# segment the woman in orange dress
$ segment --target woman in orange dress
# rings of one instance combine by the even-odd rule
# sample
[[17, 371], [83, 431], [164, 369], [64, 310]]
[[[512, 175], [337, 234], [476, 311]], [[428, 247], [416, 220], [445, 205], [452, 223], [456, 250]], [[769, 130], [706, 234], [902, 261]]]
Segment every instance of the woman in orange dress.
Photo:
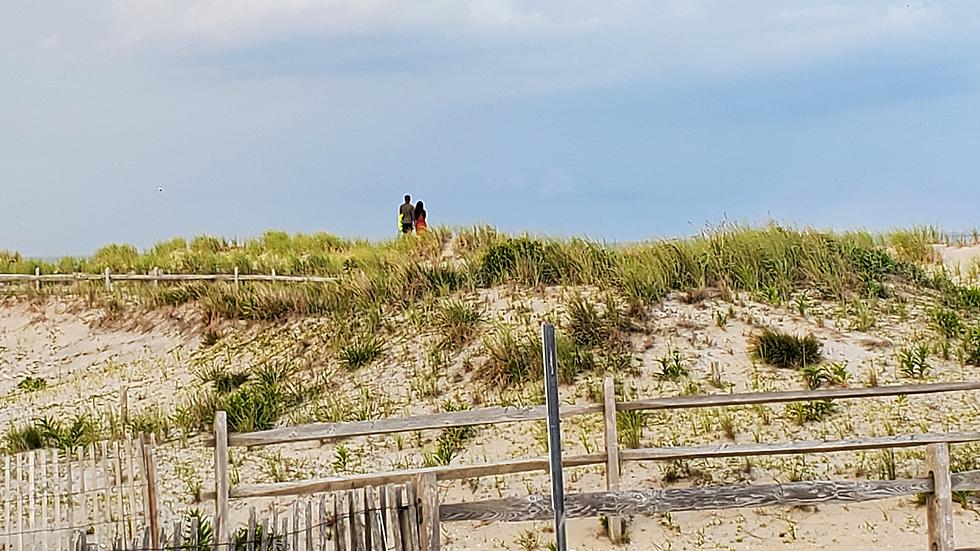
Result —
[[418, 201], [416, 205], [414, 213], [415, 229], [417, 234], [427, 231], [426, 216], [427, 214], [424, 208], [424, 205], [422, 201]]

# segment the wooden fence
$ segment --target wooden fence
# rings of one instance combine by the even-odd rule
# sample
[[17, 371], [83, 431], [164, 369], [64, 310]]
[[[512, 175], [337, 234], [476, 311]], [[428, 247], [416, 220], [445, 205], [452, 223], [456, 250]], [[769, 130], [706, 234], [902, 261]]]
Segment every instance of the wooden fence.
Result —
[[111, 443], [105, 441], [72, 450], [39, 450], [3, 457], [3, 483], [0, 487], [0, 545], [7, 551], [39, 550], [54, 551], [71, 549], [83, 534], [94, 544], [106, 546], [117, 540], [130, 538], [156, 522], [156, 509], [154, 439], [140, 436], [134, 441], [131, 437]]
[[[175, 521], [172, 527], [162, 527], [155, 536], [148, 526], [132, 537], [113, 539], [110, 548], [116, 551], [219, 550], [226, 549], [238, 551], [422, 551], [433, 530], [422, 517], [420, 503], [435, 503], [435, 480], [423, 478], [416, 482], [335, 493], [330, 504], [324, 495], [294, 501], [289, 509], [281, 512], [275, 505], [269, 517], [259, 520], [254, 507], [250, 508], [248, 523], [230, 532], [225, 540], [219, 541], [215, 534], [214, 519], [194, 515]], [[102, 548], [88, 536], [80, 532], [75, 539], [73, 549], [77, 551]]]
[[112, 289], [112, 282], [138, 281], [155, 283], [166, 282], [192, 282], [205, 281], [238, 283], [255, 282], [332, 283], [340, 280], [334, 277], [312, 276], [280, 275], [273, 270], [271, 274], [240, 274], [237, 268], [230, 274], [179, 274], [163, 273], [158, 268], [146, 274], [128, 273], [113, 273], [108, 268], [101, 274], [78, 273], [62, 274], [41, 274], [39, 267], [34, 274], [0, 274], [0, 283], [34, 283], [36, 290], [40, 290], [42, 283], [73, 283], [89, 281], [102, 281], [107, 289]]
[[[939, 551], [951, 549], [951, 515], [950, 491], [980, 491], [980, 472], [949, 473], [949, 444], [980, 441], [980, 432], [932, 433], [835, 440], [648, 448], [619, 450], [616, 422], [616, 412], [781, 403], [802, 401], [916, 395], [978, 390], [980, 383], [971, 382], [657, 398], [619, 403], [614, 396], [612, 378], [604, 381], [604, 403], [561, 407], [562, 418], [603, 413], [606, 452], [562, 457], [563, 467], [605, 464], [607, 479], [607, 491], [567, 495], [566, 508], [569, 518], [607, 516], [611, 540], [618, 541], [622, 533], [622, 516], [677, 511], [863, 501], [923, 493], [931, 494], [929, 512], [930, 539]], [[549, 470], [548, 458], [526, 458], [486, 464], [459, 466], [444, 466], [279, 483], [230, 486], [227, 473], [228, 447], [259, 446], [291, 442], [337, 439], [398, 432], [540, 420], [545, 419], [545, 408], [539, 406], [526, 408], [498, 407], [351, 423], [320, 423], [242, 434], [227, 434], [223, 411], [215, 422], [215, 490], [204, 495], [215, 500], [215, 517], [220, 525], [227, 525], [228, 500], [266, 496], [290, 496], [342, 491], [428, 480], [433, 488], [439, 480], [452, 480]], [[651, 461], [795, 454], [899, 448], [925, 446], [931, 478], [875, 481], [811, 481], [777, 485], [724, 486], [699, 488], [620, 490], [619, 485], [621, 463], [629, 461]], [[418, 500], [420, 522], [427, 527], [429, 537], [421, 537], [424, 551], [439, 549], [439, 522], [502, 520], [507, 521], [544, 520], [554, 515], [549, 495], [533, 495], [473, 503], [439, 503], [435, 490]]]

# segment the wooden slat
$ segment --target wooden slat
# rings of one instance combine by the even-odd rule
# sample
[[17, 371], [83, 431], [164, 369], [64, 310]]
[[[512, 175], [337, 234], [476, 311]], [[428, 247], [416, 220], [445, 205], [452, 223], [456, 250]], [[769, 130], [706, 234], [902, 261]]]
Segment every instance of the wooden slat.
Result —
[[318, 499], [319, 519], [318, 530], [320, 546], [319, 547], [320, 551], [327, 551], [327, 518], [325, 498], [324, 494], [320, 494]]
[[[435, 413], [404, 418], [393, 418], [342, 423], [316, 423], [248, 433], [232, 433], [228, 435], [229, 446], [235, 447], [248, 446], [261, 446], [280, 443], [293, 443], [305, 441], [347, 438], [360, 436], [477, 425], [541, 420], [546, 418], [545, 406], [523, 407], [494, 407], [452, 412]], [[582, 406], [563, 406], [561, 412], [563, 418], [602, 412], [602, 405], [586, 405]], [[213, 446], [213, 438], [205, 442]]]
[[18, 533], [17, 544], [17, 550], [22, 551], [25, 549], [24, 534], [24, 503], [23, 488], [24, 484], [23, 475], [23, 455], [19, 453], [16, 457], [16, 468], [15, 475], [17, 487], [16, 491], [17, 511], [17, 529]]
[[[824, 503], [850, 503], [884, 499], [932, 492], [933, 484], [932, 479], [910, 479], [906, 480], [847, 482], [822, 481], [746, 486], [729, 486], [574, 494], [566, 496], [566, 511], [569, 518], [596, 517], [600, 515], [650, 515], [670, 512], [759, 507], [813, 505]], [[512, 522], [550, 519], [554, 516], [549, 495], [532, 495], [523, 497], [468, 503], [449, 504], [441, 506], [441, 519], [446, 522], [483, 520]]]
[[312, 504], [310, 500], [306, 498], [305, 502], [306, 506], [306, 514], [305, 523], [306, 521], [305, 531], [306, 547], [307, 551], [314, 551], [313, 540], [313, 523]]
[[425, 551], [420, 545], [421, 541], [419, 527], [420, 523], [419, 512], [419, 504], [414, 483], [409, 483], [405, 485], [405, 498], [407, 510], [408, 532], [413, 548]]
[[85, 469], [90, 475], [90, 487], [92, 491], [90, 495], [92, 527], [94, 531], [92, 538], [94, 544], [99, 545], [101, 542], [101, 532], [99, 508], [100, 504], [98, 491], [100, 487], [98, 479], [97, 456], [95, 443], [91, 443], [87, 448], [88, 457]]
[[254, 551], [255, 547], [256, 519], [255, 509], [254, 506], [249, 506], [249, 512], [247, 533], [246, 548], [247, 551]]
[[36, 533], [33, 532], [37, 529], [36, 512], [36, 493], [37, 487], [35, 473], [35, 462], [36, 450], [32, 450], [27, 454], [28, 462], [27, 460], [28, 478], [27, 482], [28, 500], [28, 529], [31, 533], [28, 539], [30, 547], [34, 550], [36, 542]]
[[334, 494], [334, 551], [348, 551], [347, 538], [347, 534], [346, 495], [343, 491]]
[[369, 486], [363, 489], [364, 495], [365, 519], [368, 530], [368, 539], [371, 543], [370, 548], [373, 551], [383, 551], [385, 547], [385, 541], [382, 530], [383, 528], [377, 502], [375, 498], [374, 488]]
[[980, 390], [980, 382], [957, 382], [953, 383], [941, 383], [871, 387], [843, 388], [755, 393], [725, 394], [666, 397], [646, 399], [617, 404], [617, 411], [696, 408], [764, 404], [818, 400], [854, 398], [863, 398], [941, 393], [963, 391]]
[[14, 546], [12, 545], [11, 534], [14, 532], [11, 520], [11, 511], [12, 503], [11, 498], [13, 491], [11, 472], [11, 455], [4, 455], [4, 525], [6, 537], [4, 541], [5, 545], [3, 549], [12, 550]]
[[103, 440], [100, 444], [101, 457], [100, 460], [100, 472], [102, 476], [103, 500], [102, 506], [104, 517], [104, 528], [105, 538], [107, 545], [111, 545], [111, 539], [110, 532], [113, 527], [113, 520], [112, 497], [111, 493], [112, 487], [108, 451], [108, 442]]
[[402, 551], [401, 534], [401, 529], [398, 518], [397, 503], [395, 497], [394, 489], [392, 485], [385, 485], [380, 488], [382, 497], [381, 504], [384, 516], [386, 539], [388, 543], [385, 551]]
[[51, 462], [53, 474], [53, 490], [54, 488], [53, 502], [54, 526], [57, 531], [55, 534], [55, 545], [56, 549], [62, 549], [64, 526], [62, 514], [62, 500], [64, 495], [63, 486], [63, 478], [61, 474], [59, 450], [53, 449], [51, 452]]
[[784, 443], [766, 443], [732, 444], [686, 447], [671, 447], [621, 450], [622, 461], [666, 460], [796, 454], [833, 452], [923, 446], [930, 444], [943, 443], [947, 444], [980, 441], [980, 432], [964, 432], [962, 433], [928, 433], [924, 434], [858, 438], [829, 441], [816, 440]]
[[294, 500], [292, 506], [292, 531], [291, 538], [292, 542], [291, 549], [299, 551], [300, 516], [299, 505], [298, 500]]
[[126, 467], [129, 485], [128, 499], [129, 505], [130, 517], [127, 524], [127, 531], [131, 539], [135, 537], [138, 524], [137, 521], [137, 503], [140, 502], [136, 496], [138, 489], [136, 475], [138, 471], [133, 467], [135, 462], [132, 436], [127, 432], [124, 443], [126, 459]]
[[350, 518], [349, 524], [351, 532], [351, 547], [352, 551], [367, 551], [367, 541], [368, 533], [365, 526], [363, 512], [360, 510], [363, 505], [363, 500], [356, 491], [348, 491], [348, 514]]
[[215, 413], [214, 430], [216, 442], [214, 449], [215, 495], [215, 511], [217, 522], [215, 529], [216, 538], [219, 545], [226, 542], [230, 528], [228, 524], [228, 493], [229, 487], [228, 464], [227, 433], [227, 414], [223, 410]]
[[[339, 477], [332, 477], [294, 482], [266, 484], [242, 485], [231, 488], [229, 495], [234, 499], [260, 497], [302, 495], [324, 492], [343, 491], [378, 485], [406, 483], [422, 475], [434, 474], [438, 480], [454, 480], [528, 472], [547, 471], [549, 467], [547, 458], [535, 458], [533, 459], [522, 459], [490, 464], [459, 466], [445, 466]], [[606, 454], [594, 454], [570, 456], [563, 458], [564, 467], [585, 466], [606, 463]], [[214, 499], [214, 491], [202, 492], [203, 499]]]
[[113, 444], [113, 457], [112, 464], [114, 480], [113, 490], [115, 491], [116, 503], [116, 507], [118, 511], [117, 528], [117, 534], [119, 538], [125, 540], [128, 534], [126, 528], [126, 522], [127, 514], [123, 497], [124, 491], [123, 473], [121, 462], [121, 444], [116, 440]]
[[417, 481], [418, 495], [421, 511], [420, 543], [423, 551], [438, 551], [440, 547], [440, 508], [437, 483], [434, 474], [422, 475]]
[[52, 480], [49, 472], [47, 459], [48, 455], [48, 451], [43, 449], [38, 451], [39, 458], [41, 497], [40, 517], [41, 543], [41, 550], [48, 551], [51, 532], [49, 528], [48, 518], [50, 485]]
[[931, 444], [926, 451], [926, 464], [933, 483], [933, 491], [927, 498], [926, 507], [927, 511], [928, 543], [930, 551], [954, 551], [953, 536], [952, 487], [950, 475], [950, 457], [948, 444]]
[[268, 518], [264, 518], [261, 525], [262, 529], [262, 535], [260, 544], [260, 549], [263, 551], [267, 551], [270, 547], [270, 539], [269, 520]]

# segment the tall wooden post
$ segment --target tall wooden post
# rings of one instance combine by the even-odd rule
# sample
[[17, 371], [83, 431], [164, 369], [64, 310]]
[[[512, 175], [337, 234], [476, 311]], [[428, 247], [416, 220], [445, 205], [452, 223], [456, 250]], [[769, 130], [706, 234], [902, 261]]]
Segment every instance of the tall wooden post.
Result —
[[552, 487], [552, 501], [555, 524], [556, 551], [567, 551], [567, 547], [565, 527], [566, 522], [564, 492], [560, 421], [560, 408], [558, 387], [556, 338], [554, 325], [545, 322], [542, 326], [542, 346], [547, 415], [548, 433], [549, 462]]
[[153, 548], [159, 547], [159, 517], [155, 460], [154, 451], [150, 436], [141, 432], [140, 436], [144, 473], [144, 482], [146, 486], [144, 512], [147, 522], [147, 527]]
[[106, 267], [104, 271], [104, 282], [106, 290], [111, 290], [112, 286], [111, 281], [111, 272], [110, 268]]
[[929, 551], [954, 551], [950, 457], [948, 443], [927, 445], [926, 456], [926, 463], [934, 482], [934, 491], [929, 496], [927, 502], [927, 518]]
[[236, 286], [239, 284], [239, 271], [238, 266], [234, 267], [234, 282]]
[[35, 267], [35, 290], [39, 292], [41, 287], [40, 271], [40, 267]]
[[218, 411], [215, 415], [214, 429], [215, 443], [215, 458], [214, 462], [215, 470], [215, 536], [219, 546], [226, 543], [229, 529], [228, 522], [228, 499], [229, 491], [227, 417], [226, 412]]
[[[604, 381], [604, 405], [605, 441], [607, 456], [606, 475], [607, 491], [614, 492], [620, 490], [620, 466], [616, 409], [616, 403], [614, 381], [612, 377], [606, 377]], [[609, 515], [606, 520], [610, 539], [613, 543], [619, 543], [622, 538], [622, 517]]]

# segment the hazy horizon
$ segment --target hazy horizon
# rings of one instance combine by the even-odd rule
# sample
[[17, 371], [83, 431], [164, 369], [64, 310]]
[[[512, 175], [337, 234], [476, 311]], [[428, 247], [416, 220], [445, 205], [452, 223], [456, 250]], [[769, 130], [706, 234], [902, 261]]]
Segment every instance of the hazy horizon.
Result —
[[0, 247], [35, 256], [90, 253], [105, 243], [126, 242], [143, 248], [176, 235], [254, 236], [269, 228], [377, 239], [395, 234], [397, 206], [406, 192], [426, 202], [432, 225], [491, 224], [505, 231], [623, 241], [696, 233], [703, 225], [728, 220], [757, 224], [772, 220], [817, 228], [882, 230], [928, 224], [959, 229], [975, 227], [980, 199], [980, 5], [963, 0], [842, 2], [793, 0], [732, 3], [713, 0], [602, 3], [543, 0], [435, 0], [359, 2], [351, 0], [95, 0], [91, 2], [11, 0], [0, 29], [0, 191]]

